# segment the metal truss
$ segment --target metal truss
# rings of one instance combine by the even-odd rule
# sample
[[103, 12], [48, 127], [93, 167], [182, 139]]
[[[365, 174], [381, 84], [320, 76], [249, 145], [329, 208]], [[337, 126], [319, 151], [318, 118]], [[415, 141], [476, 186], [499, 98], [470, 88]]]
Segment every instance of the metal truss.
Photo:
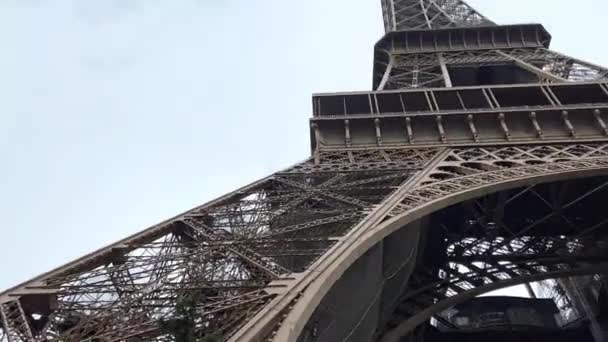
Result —
[[383, 12], [386, 32], [404, 30], [429, 29], [435, 29], [449, 27], [478, 26], [495, 24], [483, 16], [462, 0], [382, 0]]
[[491, 172], [532, 165], [545, 165], [558, 162], [600, 158], [608, 158], [608, 144], [602, 143], [591, 143], [587, 144], [564, 144], [529, 146], [498, 146], [467, 148], [459, 148], [451, 149], [446, 159], [442, 162], [421, 182], [421, 186], [431, 186], [443, 181], [466, 176], [471, 176], [489, 171]]
[[582, 170], [595, 167], [602, 167], [608, 160], [608, 145], [604, 143], [582, 144], [527, 146], [512, 146], [463, 149], [457, 149], [451, 150], [445, 160], [437, 165], [420, 184], [404, 197], [399, 206], [390, 211], [393, 216], [409, 211], [415, 210], [427, 203], [440, 198], [444, 198], [460, 191], [500, 182], [506, 179], [519, 178], [529, 175], [540, 174], [564, 173], [574, 171], [578, 168]]
[[[391, 210], [375, 225], [367, 225], [363, 231], [375, 235], [389, 227], [400, 227], [420, 216], [419, 212], [425, 212], [428, 206], [439, 206], [438, 201], [444, 201], [452, 197], [465, 198], [462, 193], [486, 192], [479, 189], [497, 186], [502, 183], [534, 177], [541, 179], [559, 175], [579, 173], [589, 170], [605, 170], [608, 166], [608, 144], [569, 144], [565, 145], [489, 147], [453, 149], [442, 153], [442, 161], [437, 161], [418, 177], [416, 182], [405, 188], [398, 202], [390, 205]], [[550, 255], [549, 250], [545, 250], [547, 260], [537, 258], [540, 254], [532, 256], [526, 255], [530, 259], [512, 260], [501, 259], [489, 260], [499, 266], [492, 276], [505, 281], [486, 284], [490, 287], [467, 287], [468, 278], [451, 273], [454, 277], [444, 279], [439, 277], [439, 270], [433, 274], [445, 285], [443, 289], [451, 289], [454, 282], [463, 289], [452, 292], [442, 292], [446, 298], [452, 298], [450, 302], [441, 302], [436, 298], [432, 301], [433, 307], [424, 308], [419, 305], [413, 306], [412, 310], [420, 314], [415, 317], [397, 316], [394, 323], [399, 322], [389, 341], [398, 341], [403, 332], [402, 323], [407, 327], [406, 333], [442, 310], [447, 308], [446, 303], [454, 304], [467, 298], [490, 290], [525, 282], [538, 281], [544, 279], [575, 275], [582, 272], [593, 272], [600, 273], [604, 271], [604, 264], [598, 265], [595, 260], [587, 259], [587, 254], [582, 255], [583, 266], [592, 261], [590, 268], [579, 267], [579, 260], [569, 260], [565, 264], [577, 266], [570, 269], [560, 269], [565, 265], [563, 259], [555, 260], [556, 255]], [[269, 336], [274, 336], [273, 341], [295, 341], [297, 334], [304, 326], [303, 320], [307, 320], [310, 316], [300, 316], [308, 305], [323, 306], [323, 304], [309, 304], [315, 298], [320, 298], [315, 293], [302, 298], [294, 296], [292, 301], [284, 305], [294, 314], [286, 317], [286, 322], [274, 322], [276, 329]], [[352, 243], [351, 250], [360, 255], [364, 252], [358, 249], [359, 243], [368, 246], [373, 243], [357, 234], [344, 239]], [[436, 175], [449, 165], [454, 166], [454, 163], [464, 166], [466, 170], [446, 178]], [[503, 264], [510, 261], [518, 266], [522, 263], [531, 266], [516, 270], [506, 267], [512, 277], [506, 278], [499, 272]], [[543, 245], [550, 240], [557, 246], [563, 232], [555, 239], [529, 241], [529, 236], [524, 236], [517, 242]], [[333, 254], [322, 256], [323, 263], [318, 264], [333, 269], [330, 265], [341, 259], [335, 250]], [[499, 240], [500, 235], [496, 235], [493, 241], [480, 242], [481, 246], [496, 246], [507, 240]], [[430, 298], [427, 293], [419, 292], [415, 299]], [[324, 279], [321, 266], [317, 266], [314, 273], [321, 272], [320, 279]], [[477, 265], [480, 260], [464, 260], [473, 265]], [[524, 246], [517, 251], [522, 253], [528, 247]], [[437, 285], [433, 283], [428, 289], [434, 289]], [[512, 247], [516, 247], [514, 237]], [[555, 268], [542, 268], [548, 265]], [[409, 262], [404, 259], [403, 266]], [[274, 310], [280, 310], [278, 304]], [[419, 260], [427, 260], [424, 256]], [[294, 291], [302, 287], [294, 287]], [[393, 263], [401, 264], [400, 260]], [[490, 269], [489, 263], [485, 268]]]
[[386, 68], [386, 72], [380, 85], [378, 90], [402, 89], [404, 88], [439, 87], [446, 86], [446, 79], [443, 72], [441, 59], [439, 54], [413, 54], [411, 55], [404, 55], [392, 56]]
[[[390, 208], [386, 200], [416, 175], [418, 185], [402, 195], [385, 218], [397, 217], [452, 193], [527, 175], [547, 175], [608, 166], [608, 144], [599, 144], [457, 148], [441, 153], [442, 160], [429, 169], [429, 160], [439, 155], [440, 149], [388, 149], [320, 152], [312, 159], [130, 238], [3, 294], [1, 307], [4, 341], [78, 341], [85, 340], [121, 341], [136, 338], [152, 341], [162, 341], [168, 338], [159, 334], [157, 320], [173, 316], [176, 299], [191, 291], [198, 291], [206, 296], [199, 309], [205, 316], [204, 326], [222, 332], [225, 340], [291, 289], [293, 279], [307, 272], [311, 264], [330, 253], [333, 245], [379, 208]], [[563, 211], [552, 210], [544, 200], [543, 216], [527, 223], [533, 228], [522, 228], [511, 222], [508, 227], [515, 235], [507, 239], [501, 234], [482, 236], [450, 235], [446, 264], [431, 277], [426, 274], [412, 278], [417, 306], [411, 306], [405, 293], [401, 307], [414, 307], [420, 316], [405, 317], [399, 312], [398, 320], [412, 323], [426, 317], [429, 311], [421, 310], [419, 301], [425, 298], [433, 314], [440, 308], [441, 299], [466, 297], [479, 290], [481, 285], [496, 285], [551, 275], [574, 274], [595, 256], [588, 254], [594, 246], [567, 232], [560, 232], [558, 237], [538, 234]], [[486, 207], [476, 208], [475, 231], [506, 231], [496, 218], [489, 219]], [[515, 199], [541, 192], [537, 187], [528, 187], [510, 195]], [[577, 225], [584, 232], [599, 232], [601, 227], [594, 221], [585, 226]], [[583, 199], [605, 187], [608, 182], [577, 196]], [[484, 201], [478, 200], [461, 206], [470, 211]], [[481, 277], [478, 269], [486, 270]], [[509, 254], [506, 248], [517, 252]]]
[[[225, 341], [295, 341], [343, 274], [366, 253], [409, 225], [428, 217], [430, 224], [414, 230], [432, 238], [423, 239], [418, 235], [406, 239], [410, 247], [391, 268], [388, 277], [403, 277], [403, 288], [389, 318], [379, 323], [377, 337], [387, 342], [397, 341], [449, 306], [486, 291], [521, 283], [607, 272], [608, 219], [599, 198], [608, 192], [608, 178], [582, 178], [608, 172], [608, 130], [605, 119], [608, 69], [548, 50], [551, 35], [540, 25], [497, 26], [461, 0], [382, 0], [387, 35], [375, 46], [374, 92], [317, 96], [314, 100], [314, 117], [311, 123], [312, 157], [307, 160], [13, 288], [0, 294], [0, 342], [95, 341], [111, 342], [170, 341], [159, 329], [159, 321], [176, 317], [176, 302], [193, 293], [203, 296], [197, 308], [201, 316], [200, 327], [220, 333]], [[572, 309], [557, 281], [550, 290], [565, 312]], [[383, 278], [375, 300], [382, 297], [388, 278]]]
[[205, 318], [203, 326], [221, 333], [227, 339], [275, 296], [276, 281], [286, 280], [303, 271], [404, 182], [427, 163], [439, 151], [431, 149], [352, 151], [341, 153], [320, 153], [317, 157], [263, 180], [210, 204], [193, 210], [163, 224], [127, 239], [3, 294], [0, 309], [4, 342], [37, 341], [122, 341], [132, 338], [160, 341], [164, 338], [158, 331], [158, 320], [173, 317], [177, 298], [194, 291], [203, 294], [205, 299], [198, 308]]
[[376, 148], [374, 149], [353, 149], [332, 151], [324, 150], [316, 152], [313, 158], [305, 162], [296, 165], [283, 172], [288, 173], [334, 172], [354, 171], [379, 171], [402, 170], [413, 170], [422, 169], [437, 153], [437, 149], [433, 148], [421, 148], [417, 149], [397, 148]]
[[2, 332], [0, 332], [1, 341], [7, 340], [8, 341], [33, 341], [33, 336], [22, 307], [19, 301], [11, 301], [13, 302], [1, 303], [0, 306], [0, 317], [2, 320]]
[[597, 178], [530, 186], [501, 192], [464, 202], [434, 214], [427, 232], [434, 237], [429, 239], [416, 267], [393, 315], [387, 325], [388, 331], [398, 325], [402, 334], [453, 304], [480, 293], [510, 284], [524, 283], [531, 280], [567, 277], [573, 275], [601, 273], [608, 270], [608, 214], [604, 209], [603, 202], [608, 191], [608, 177]]
[[[453, 82], [453, 73], [459, 69], [498, 66], [516, 66], [535, 76], [522, 83], [567, 82], [584, 82], [605, 80], [608, 75], [608, 69], [561, 54], [544, 48], [520, 48], [518, 49], [504, 49], [457, 51], [438, 53], [420, 53], [398, 54], [391, 55], [389, 60], [381, 69], [385, 74], [376, 76], [383, 78], [377, 90], [421, 88], [451, 87]], [[508, 83], [513, 81], [505, 79], [503, 83]]]

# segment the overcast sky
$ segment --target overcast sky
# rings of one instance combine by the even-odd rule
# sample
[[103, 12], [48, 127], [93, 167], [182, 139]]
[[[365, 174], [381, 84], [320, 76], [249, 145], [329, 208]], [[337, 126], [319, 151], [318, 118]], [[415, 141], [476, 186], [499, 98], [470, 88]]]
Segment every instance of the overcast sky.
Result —
[[[308, 122], [312, 92], [363, 90], [371, 88], [372, 45], [382, 34], [380, 0], [0, 0], [0, 290], [188, 209], [309, 156]], [[470, 0], [477, 9], [498, 23], [543, 22], [554, 36], [554, 49], [607, 66], [608, 54], [602, 39], [594, 47], [594, 39], [601, 39], [608, 3], [601, 0], [578, 0], [574, 8], [571, 0]]]

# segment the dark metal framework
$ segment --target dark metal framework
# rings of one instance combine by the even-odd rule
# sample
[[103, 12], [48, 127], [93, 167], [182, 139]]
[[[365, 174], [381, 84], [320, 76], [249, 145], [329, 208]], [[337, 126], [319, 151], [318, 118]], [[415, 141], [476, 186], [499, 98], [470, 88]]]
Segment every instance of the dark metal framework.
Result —
[[352, 159], [346, 160], [330, 152], [321, 154], [318, 162], [307, 161], [237, 191], [219, 200], [188, 212], [151, 229], [133, 236], [12, 290], [2, 297], [1, 312], [6, 341], [18, 341], [66, 339], [70, 341], [120, 341], [135, 337], [150, 339], [159, 338], [157, 320], [172, 316], [176, 298], [192, 290], [204, 291], [207, 301], [200, 305], [208, 320], [205, 325], [220, 332], [227, 338], [274, 297], [273, 289], [284, 287], [274, 281], [287, 280], [305, 269], [343, 236], [386, 196], [437, 153], [434, 149], [353, 152]]
[[[331, 341], [355, 339], [398, 341], [447, 307], [486, 291], [516, 284], [581, 275], [592, 276], [606, 272], [606, 237], [608, 218], [600, 205], [608, 190], [608, 69], [549, 50], [550, 35], [540, 24], [498, 26], [460, 0], [382, 0], [387, 35], [375, 45], [374, 91], [314, 95], [311, 125], [312, 154], [309, 159], [28, 281], [0, 294], [0, 342], [49, 341], [170, 341], [159, 331], [158, 320], [174, 317], [176, 300], [195, 291], [202, 294], [200, 326], [222, 333], [225, 341]], [[357, 298], [350, 313], [342, 315], [336, 307], [341, 294], [360, 289], [374, 279], [373, 286]], [[551, 289], [560, 303], [568, 302], [568, 291], [554, 281]], [[371, 259], [376, 273], [361, 276], [359, 268]]]
[[433, 29], [449, 27], [476, 26], [485, 25], [493, 25], [495, 24], [476, 11], [462, 0], [382, 0], [382, 5], [384, 18], [385, 28], [387, 32], [400, 30], [421, 29]]
[[[532, 75], [526, 82], [532, 83], [573, 82], [602, 80], [606, 79], [608, 71], [604, 68], [549, 50], [543, 47], [526, 47], [528, 48], [506, 49], [474, 50], [453, 52], [446, 52], [438, 54], [428, 53], [390, 55], [388, 64], [380, 64], [379, 69], [385, 71], [377, 90], [450, 86], [454, 80], [444, 73], [444, 68], [448, 68], [455, 72], [459, 69], [499, 66], [508, 67], [517, 66]], [[511, 68], [508, 72], [514, 72], [515, 68]]]
[[[465, 201], [434, 214], [424, 231], [428, 238], [423, 239], [415, 269], [411, 275], [407, 287], [395, 303], [394, 310], [381, 333], [398, 328], [400, 335], [410, 332], [417, 326], [451, 306], [475, 295], [511, 285], [543, 280], [608, 272], [608, 215], [603, 204], [608, 193], [608, 177], [597, 177], [543, 184], [533, 184], [525, 187], [512, 189]], [[490, 157], [498, 161], [507, 149], [495, 149], [491, 151], [468, 151], [464, 153], [469, 161], [487, 159], [487, 153], [498, 153], [497, 157]], [[560, 148], [543, 146], [536, 150], [556, 156], [564, 151]], [[562, 302], [570, 299], [560, 297], [555, 299]], [[449, 172], [439, 178], [454, 176]], [[581, 147], [572, 146], [568, 150], [576, 150]], [[564, 294], [563, 290], [553, 295]]]

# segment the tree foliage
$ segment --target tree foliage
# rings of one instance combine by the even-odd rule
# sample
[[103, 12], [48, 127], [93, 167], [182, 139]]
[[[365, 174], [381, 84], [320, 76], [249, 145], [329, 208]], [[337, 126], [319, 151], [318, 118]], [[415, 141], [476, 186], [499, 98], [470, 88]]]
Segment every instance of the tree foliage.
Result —
[[181, 296], [177, 299], [174, 316], [170, 319], [160, 320], [159, 327], [162, 333], [174, 337], [174, 342], [220, 342], [223, 340], [221, 334], [213, 331], [205, 326], [203, 317], [200, 313], [197, 307], [200, 303], [204, 302], [204, 296], [199, 293], [191, 293]]

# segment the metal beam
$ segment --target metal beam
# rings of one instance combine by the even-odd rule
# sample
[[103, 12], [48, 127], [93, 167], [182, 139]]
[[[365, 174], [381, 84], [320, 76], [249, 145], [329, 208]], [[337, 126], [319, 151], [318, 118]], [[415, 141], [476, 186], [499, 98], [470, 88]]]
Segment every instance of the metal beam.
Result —
[[444, 57], [442, 53], [437, 53], [438, 61], [439, 61], [443, 76], [445, 85], [445, 87], [450, 88], [452, 87], [452, 83], [448, 68]]
[[385, 72], [379, 85], [377, 90], [380, 91], [384, 90], [386, 85], [390, 79], [391, 74], [395, 63], [395, 56], [391, 54], [389, 57], [389, 62], [386, 68]]
[[557, 82], [570, 82], [567, 79], [557, 76], [539, 68], [516, 57], [510, 55], [504, 52], [499, 50], [494, 50], [497, 54], [503, 57], [508, 58], [511, 60], [517, 65], [523, 69], [533, 73], [537, 75], [542, 80], [547, 80]]

